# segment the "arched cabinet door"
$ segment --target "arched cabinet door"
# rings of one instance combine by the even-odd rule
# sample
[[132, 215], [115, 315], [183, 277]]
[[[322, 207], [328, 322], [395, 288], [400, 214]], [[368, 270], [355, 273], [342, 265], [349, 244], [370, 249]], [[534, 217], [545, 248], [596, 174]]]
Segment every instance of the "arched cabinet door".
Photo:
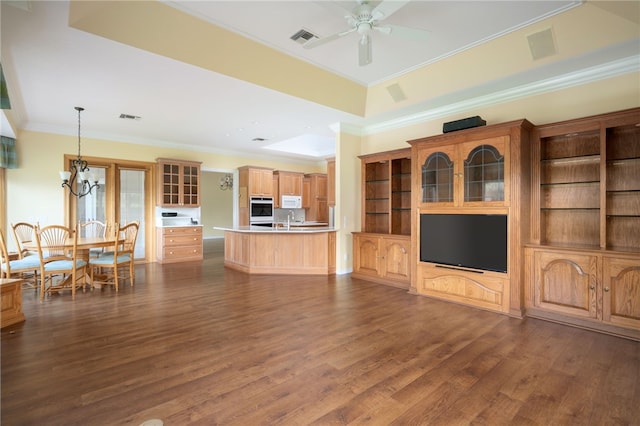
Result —
[[460, 146], [460, 157], [462, 182], [460, 197], [463, 205], [504, 206], [509, 206], [509, 179], [504, 178], [509, 175], [509, 136], [502, 136], [483, 140], [466, 143]]
[[450, 146], [446, 147], [439, 147], [435, 149], [424, 149], [419, 152], [418, 165], [420, 167], [419, 174], [419, 192], [418, 199], [420, 204], [428, 208], [439, 206], [445, 207], [455, 205], [456, 201], [456, 193], [460, 190], [458, 189], [457, 168], [457, 150], [455, 146]]
[[493, 138], [459, 144], [459, 145], [420, 150], [418, 160], [420, 169], [418, 201], [421, 206], [426, 208], [462, 206], [508, 206], [509, 198], [509, 180], [504, 178], [509, 175], [508, 148], [508, 136], [502, 136]]

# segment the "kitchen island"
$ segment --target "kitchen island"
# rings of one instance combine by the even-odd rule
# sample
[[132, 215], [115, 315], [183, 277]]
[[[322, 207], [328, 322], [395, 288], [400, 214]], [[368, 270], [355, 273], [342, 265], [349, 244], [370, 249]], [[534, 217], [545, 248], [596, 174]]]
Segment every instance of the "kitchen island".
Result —
[[330, 275], [335, 273], [336, 265], [336, 229], [331, 227], [294, 227], [276, 228], [253, 226], [242, 226], [233, 228], [216, 227], [213, 229], [224, 230], [224, 265], [230, 268], [253, 274]]

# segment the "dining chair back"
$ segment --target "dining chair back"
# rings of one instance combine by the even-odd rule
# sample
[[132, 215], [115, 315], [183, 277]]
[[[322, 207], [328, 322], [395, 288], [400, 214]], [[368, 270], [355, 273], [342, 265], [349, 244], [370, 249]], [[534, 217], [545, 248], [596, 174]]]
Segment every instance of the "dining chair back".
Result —
[[33, 224], [25, 222], [19, 222], [11, 225], [14, 239], [20, 258], [30, 255], [37, 255], [37, 252], [30, 250], [26, 248], [29, 244], [33, 245], [34, 241], [35, 228], [39, 223]]
[[[52, 225], [41, 228], [36, 227], [35, 233], [38, 252], [40, 259], [41, 293], [40, 298], [44, 299], [45, 294], [59, 291], [67, 288], [71, 290], [73, 300], [75, 297], [76, 289], [81, 286], [84, 290], [84, 278], [87, 262], [77, 256], [77, 242], [78, 234], [74, 229], [59, 225]], [[80, 279], [83, 282], [79, 284]]]
[[[113, 285], [117, 293], [119, 289], [119, 281], [129, 279], [131, 287], [134, 285], [135, 275], [135, 265], [134, 258], [135, 244], [137, 237], [139, 226], [138, 222], [132, 222], [121, 227], [116, 227], [114, 234], [114, 244], [111, 251], [107, 252], [98, 258], [93, 258], [89, 260], [90, 275], [92, 284]], [[124, 242], [120, 243], [118, 237], [124, 237]]]
[[12, 259], [8, 250], [5, 236], [2, 230], [0, 228], [0, 278], [22, 278], [26, 280], [26, 283], [36, 288], [37, 280], [37, 274], [40, 267], [40, 261], [38, 256], [28, 256], [21, 258]]
[[[79, 237], [105, 237], [107, 230], [107, 225], [100, 221], [94, 220], [90, 220], [90, 221], [78, 223], [78, 227]], [[90, 257], [97, 257], [103, 253], [103, 248], [91, 248], [89, 251]]]
[[134, 221], [127, 224], [119, 229], [119, 233], [124, 236], [124, 242], [122, 250], [121, 248], [121, 253], [130, 253], [132, 258], [133, 259], [137, 237], [139, 229], [139, 221]]
[[107, 227], [105, 223], [95, 220], [89, 220], [91, 221], [83, 222], [79, 223], [79, 237], [105, 237]]

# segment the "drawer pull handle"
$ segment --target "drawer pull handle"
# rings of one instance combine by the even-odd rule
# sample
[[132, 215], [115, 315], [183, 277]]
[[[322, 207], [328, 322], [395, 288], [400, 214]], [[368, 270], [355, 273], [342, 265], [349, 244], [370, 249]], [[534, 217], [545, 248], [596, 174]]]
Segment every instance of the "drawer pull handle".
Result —
[[595, 290], [595, 286], [593, 285], [592, 285], [588, 288], [591, 290]]
[[608, 287], [604, 287], [604, 291], [607, 292], [611, 291], [610, 290], [610, 288]]

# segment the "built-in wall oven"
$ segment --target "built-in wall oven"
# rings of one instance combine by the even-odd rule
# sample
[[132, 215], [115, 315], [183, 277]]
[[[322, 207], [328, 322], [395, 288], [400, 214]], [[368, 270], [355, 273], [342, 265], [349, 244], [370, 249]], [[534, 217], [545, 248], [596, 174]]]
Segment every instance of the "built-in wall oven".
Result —
[[274, 220], [274, 205], [272, 197], [251, 197], [250, 200], [250, 210], [249, 208], [250, 215], [249, 219], [250, 225], [266, 225], [270, 226]]

